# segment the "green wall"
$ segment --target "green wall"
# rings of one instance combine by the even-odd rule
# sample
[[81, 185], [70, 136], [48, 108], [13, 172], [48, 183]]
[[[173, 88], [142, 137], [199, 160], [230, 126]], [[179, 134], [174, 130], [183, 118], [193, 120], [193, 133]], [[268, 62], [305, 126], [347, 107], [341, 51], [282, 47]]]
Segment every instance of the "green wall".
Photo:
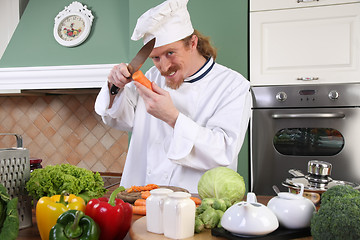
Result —
[[[137, 19], [142, 13], [163, 1], [160, 0], [78, 0], [89, 8], [95, 17], [90, 35], [86, 41], [79, 46], [71, 48], [63, 47], [56, 42], [53, 36], [54, 17], [74, 0], [30, 0], [18, 26], [0, 62], [0, 68], [10, 67], [73, 65], [104, 64], [110, 64], [130, 61], [142, 45], [142, 41], [132, 42], [130, 38]], [[188, 7], [194, 27], [205, 35], [211, 36], [211, 40], [218, 50], [217, 62], [236, 70], [248, 78], [248, 0], [189, 0]], [[239, 164], [238, 171], [244, 178], [248, 187], [248, 177], [249, 141], [247, 135], [239, 157]], [[142, 67], [145, 72], [153, 63], [148, 60]]]
[[[163, 1], [160, 0], [81, 0], [80, 2], [88, 7], [95, 17], [90, 35], [86, 41], [79, 46], [71, 48], [63, 47], [56, 42], [53, 36], [54, 17], [74, 0], [30, 0], [26, 8], [19, 24], [0, 62], [0, 68], [10, 67], [45, 66], [68, 65], [107, 64], [118, 63], [124, 61], [129, 61], [141, 46], [141, 41], [135, 42], [129, 40], [137, 19], [143, 12]], [[218, 49], [218, 62], [236, 70], [248, 78], [247, 48], [248, 0], [227, 0], [223, 1], [213, 0], [189, 0], [188, 7], [194, 27], [206, 35], [211, 36], [214, 44]], [[150, 62], [145, 67], [152, 66]]]
[[0, 67], [50, 66], [63, 65], [111, 64], [120, 62], [129, 57], [129, 0], [80, 0], [82, 4], [87, 6], [95, 17], [90, 35], [82, 45], [71, 48], [64, 47], [58, 44], [53, 36], [54, 17], [74, 0], [30, 0], [26, 8], [10, 42], [0, 62]]

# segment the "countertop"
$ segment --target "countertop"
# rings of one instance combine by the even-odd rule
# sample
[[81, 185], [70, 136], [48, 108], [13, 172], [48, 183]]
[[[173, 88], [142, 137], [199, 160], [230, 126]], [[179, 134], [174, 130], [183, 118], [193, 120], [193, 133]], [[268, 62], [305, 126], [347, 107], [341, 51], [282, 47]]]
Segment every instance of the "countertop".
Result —
[[[35, 213], [35, 209], [33, 209], [32, 214], [32, 218], [33, 226], [20, 230], [19, 233], [17, 240], [41, 240], [40, 235], [37, 228]], [[200, 239], [216, 239], [223, 240], [226, 238], [222, 238], [211, 236], [210, 230], [207, 230], [206, 232], [202, 234], [202, 238]], [[274, 196], [257, 196], [257, 201], [261, 203], [265, 204]], [[132, 219], [132, 223], [136, 222], [138, 220], [144, 216], [134, 214]], [[118, 187], [114, 186], [110, 188], [108, 192], [105, 196], [109, 197], [110, 193], [115, 189]], [[311, 240], [314, 238], [310, 237], [305, 237], [307, 238], [300, 238], [297, 240]], [[132, 235], [131, 233], [136, 232], [136, 230], [131, 228], [128, 235]], [[163, 239], [169, 239], [164, 237]]]

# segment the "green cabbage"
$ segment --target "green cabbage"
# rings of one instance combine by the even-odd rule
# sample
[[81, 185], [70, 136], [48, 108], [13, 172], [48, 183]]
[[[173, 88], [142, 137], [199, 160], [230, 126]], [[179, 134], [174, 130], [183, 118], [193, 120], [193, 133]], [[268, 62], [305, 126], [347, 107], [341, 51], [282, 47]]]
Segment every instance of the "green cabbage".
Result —
[[208, 198], [221, 198], [225, 199], [226, 198], [230, 200], [232, 204], [242, 200], [245, 194], [245, 183], [242, 176], [233, 170], [229, 168], [225, 167], [218, 167], [207, 171], [203, 174], [198, 183], [198, 193], [201, 199]]

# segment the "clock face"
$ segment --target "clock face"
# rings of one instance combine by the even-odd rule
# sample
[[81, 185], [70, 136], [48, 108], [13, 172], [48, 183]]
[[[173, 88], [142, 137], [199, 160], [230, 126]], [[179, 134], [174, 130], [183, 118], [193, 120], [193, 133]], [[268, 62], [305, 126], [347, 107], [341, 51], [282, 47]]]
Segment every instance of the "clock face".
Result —
[[80, 3], [75, 1], [68, 6], [55, 17], [53, 32], [54, 37], [57, 42], [61, 45], [68, 47], [72, 47], [77, 46], [81, 44], [86, 40], [90, 33], [91, 28], [94, 17], [91, 12], [91, 11], [87, 9], [86, 5], [84, 6]]
[[58, 35], [62, 40], [67, 41], [73, 41], [80, 37], [84, 32], [85, 28], [85, 22], [83, 18], [81, 16], [77, 15], [71, 15], [65, 18], [59, 23], [57, 31], [58, 31]]

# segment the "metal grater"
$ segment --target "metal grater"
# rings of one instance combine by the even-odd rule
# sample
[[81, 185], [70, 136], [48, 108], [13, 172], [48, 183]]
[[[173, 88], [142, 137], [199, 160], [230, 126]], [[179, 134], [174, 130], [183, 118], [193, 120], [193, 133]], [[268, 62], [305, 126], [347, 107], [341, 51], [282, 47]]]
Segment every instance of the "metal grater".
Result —
[[29, 180], [30, 176], [30, 162], [29, 153], [28, 149], [24, 148], [23, 149], [22, 138], [20, 135], [11, 133], [0, 133], [0, 136], [11, 135], [15, 136], [17, 141], [17, 147], [15, 148], [0, 149], [0, 182], [6, 187], [11, 198], [18, 197], [19, 228], [20, 229], [32, 226], [32, 209], [31, 198], [28, 194], [25, 188], [25, 183]]

